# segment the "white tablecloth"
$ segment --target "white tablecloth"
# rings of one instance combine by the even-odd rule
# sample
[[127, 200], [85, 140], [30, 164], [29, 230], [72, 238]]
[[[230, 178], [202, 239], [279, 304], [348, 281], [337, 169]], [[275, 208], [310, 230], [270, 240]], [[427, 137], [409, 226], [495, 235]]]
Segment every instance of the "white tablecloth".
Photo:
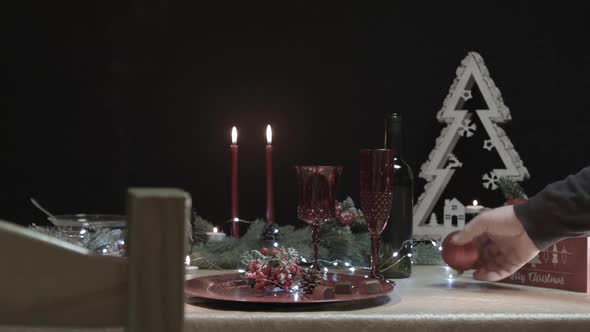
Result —
[[[347, 331], [492, 331], [506, 332], [579, 331], [590, 332], [590, 295], [578, 293], [496, 283], [485, 283], [474, 281], [469, 274], [452, 280], [448, 279], [449, 269], [441, 266], [415, 266], [411, 279], [398, 279], [396, 289], [390, 296], [360, 303], [296, 306], [223, 304], [204, 301], [186, 305], [186, 331], [276, 332]], [[121, 331], [121, 329], [38, 329], [22, 327], [0, 327], [0, 331], [20, 332], [27, 331]], [[215, 274], [219, 271], [199, 271], [198, 275]]]

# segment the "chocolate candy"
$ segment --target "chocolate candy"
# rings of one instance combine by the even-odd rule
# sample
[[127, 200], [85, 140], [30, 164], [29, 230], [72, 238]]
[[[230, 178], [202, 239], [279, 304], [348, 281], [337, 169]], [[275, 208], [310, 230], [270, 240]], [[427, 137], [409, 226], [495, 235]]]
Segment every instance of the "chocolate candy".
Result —
[[321, 285], [320, 286], [316, 286], [313, 292], [312, 296], [314, 300], [323, 300], [332, 299], [335, 297], [334, 288]]
[[335, 285], [335, 293], [338, 294], [352, 294], [352, 282], [350, 281], [338, 281]]
[[365, 280], [360, 283], [359, 288], [361, 293], [366, 294], [374, 294], [378, 293], [383, 292], [383, 286], [382, 286], [380, 281], [378, 280], [372, 279], [370, 280]]

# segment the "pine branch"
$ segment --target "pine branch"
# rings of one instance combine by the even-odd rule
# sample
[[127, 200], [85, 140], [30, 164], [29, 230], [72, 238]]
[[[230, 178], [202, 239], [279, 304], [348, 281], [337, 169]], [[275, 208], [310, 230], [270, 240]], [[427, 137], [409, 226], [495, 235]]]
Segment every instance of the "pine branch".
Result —
[[522, 188], [519, 183], [510, 178], [506, 177], [500, 177], [498, 181], [498, 185], [503, 194], [506, 199], [519, 199], [517, 198], [527, 199], [527, 196]]

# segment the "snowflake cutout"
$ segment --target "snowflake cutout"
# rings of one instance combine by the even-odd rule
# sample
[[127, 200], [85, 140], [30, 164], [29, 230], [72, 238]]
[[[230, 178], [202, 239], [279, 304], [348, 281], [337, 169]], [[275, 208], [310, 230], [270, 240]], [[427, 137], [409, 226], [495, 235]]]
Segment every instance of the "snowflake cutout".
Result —
[[458, 130], [458, 134], [461, 136], [467, 137], [471, 137], [475, 134], [474, 133], [477, 128], [476, 124], [471, 122], [471, 120], [465, 119], [467, 120], [463, 120], [462, 124], [459, 126]]
[[471, 91], [472, 90], [464, 90], [461, 95], [461, 97], [462, 97], [464, 101], [466, 101], [472, 98], [473, 97]]
[[483, 148], [489, 151], [491, 151], [494, 147], [494, 146], [491, 139], [489, 139], [484, 141]]
[[484, 174], [482, 177], [483, 183], [483, 187], [487, 189], [495, 190], [498, 189], [498, 183], [499, 177], [492, 170], [492, 172]]

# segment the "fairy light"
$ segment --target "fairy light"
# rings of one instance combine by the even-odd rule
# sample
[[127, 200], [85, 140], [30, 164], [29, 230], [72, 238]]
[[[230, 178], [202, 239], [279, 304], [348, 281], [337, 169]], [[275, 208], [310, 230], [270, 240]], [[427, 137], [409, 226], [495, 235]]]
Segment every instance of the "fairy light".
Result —
[[328, 272], [328, 268], [326, 267], [323, 268], [324, 272], [328, 273], [326, 272]]
[[278, 242], [274, 242], [273, 245], [275, 248], [278, 247], [279, 243], [278, 245]]
[[350, 263], [346, 262], [343, 264], [347, 267], [351, 266], [350, 265]]
[[392, 256], [392, 257], [396, 257], [400, 254], [398, 252], [394, 252]]
[[331, 264], [334, 266], [338, 266], [338, 261], [337, 263], [336, 261]]

